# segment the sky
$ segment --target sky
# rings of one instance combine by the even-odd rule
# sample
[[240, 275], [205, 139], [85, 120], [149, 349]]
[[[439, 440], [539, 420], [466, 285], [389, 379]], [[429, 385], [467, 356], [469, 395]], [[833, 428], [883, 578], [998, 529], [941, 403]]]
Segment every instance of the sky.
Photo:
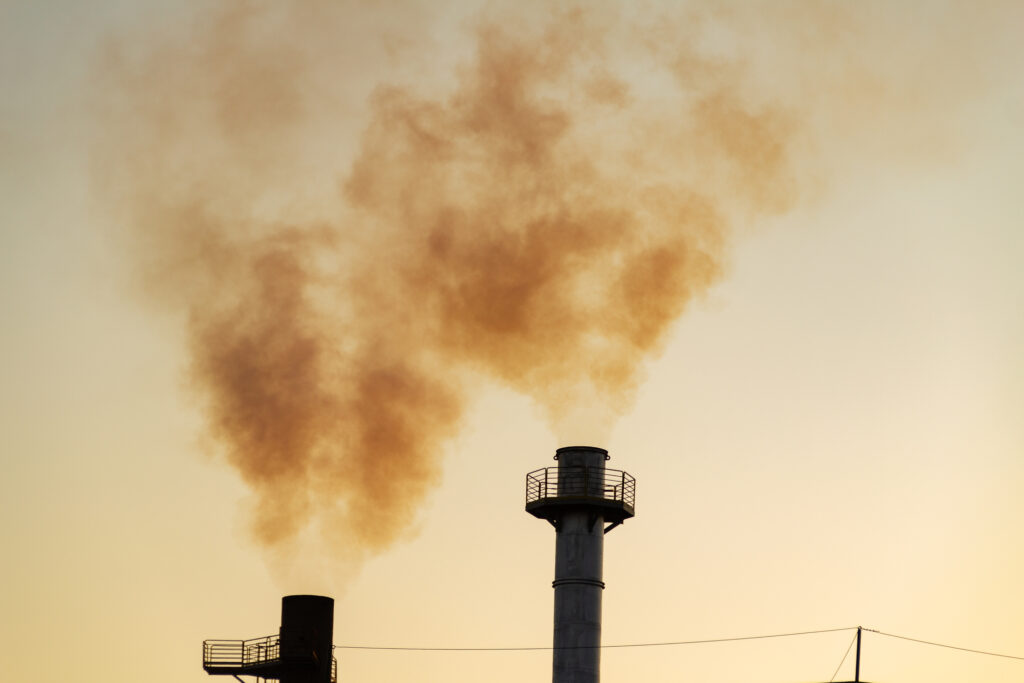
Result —
[[[1013, 3], [516, 3], [7, 2], [0, 5], [0, 450], [0, 637], [3, 680], [202, 681], [201, 641], [274, 634], [283, 594], [316, 593], [335, 597], [335, 645], [425, 648], [547, 647], [551, 642], [554, 530], [523, 511], [525, 476], [565, 445], [598, 445], [637, 480], [637, 515], [605, 538], [604, 644], [676, 642], [857, 627], [1024, 658], [1021, 522], [1024, 518], [1024, 236], [1019, 192], [1024, 178], [1024, 57], [1017, 39], [1024, 15]], [[606, 649], [604, 681], [850, 681], [852, 630], [797, 637], [712, 644]], [[338, 649], [339, 681], [546, 679], [550, 651], [452, 652]], [[874, 681], [1024, 681], [1024, 661], [944, 649], [865, 632], [861, 679]]]

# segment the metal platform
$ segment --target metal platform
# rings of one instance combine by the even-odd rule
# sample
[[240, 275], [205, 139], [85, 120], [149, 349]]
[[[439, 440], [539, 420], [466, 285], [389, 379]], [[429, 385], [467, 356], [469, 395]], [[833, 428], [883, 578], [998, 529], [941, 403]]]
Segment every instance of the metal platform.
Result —
[[567, 508], [584, 509], [603, 516], [604, 520], [616, 526], [635, 514], [634, 508], [636, 485], [635, 478], [623, 471], [602, 467], [564, 466], [537, 469], [526, 475], [526, 511], [538, 518], [544, 519], [554, 524]]
[[[278, 634], [246, 640], [207, 640], [203, 642], [203, 668], [207, 673], [217, 675], [243, 675], [254, 676], [265, 679], [280, 679], [284, 671], [307, 667], [314, 670], [320, 665], [316, 652], [309, 648], [294, 648], [289, 651], [282, 652]], [[332, 655], [330, 683], [337, 683], [337, 660]]]

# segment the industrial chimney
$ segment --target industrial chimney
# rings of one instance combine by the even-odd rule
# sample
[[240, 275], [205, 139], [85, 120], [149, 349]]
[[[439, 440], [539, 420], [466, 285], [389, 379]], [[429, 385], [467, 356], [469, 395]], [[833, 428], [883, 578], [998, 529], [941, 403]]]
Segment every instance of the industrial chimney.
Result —
[[606, 468], [607, 451], [596, 447], [576, 446], [557, 449], [555, 457], [559, 466], [535, 470], [526, 475], [526, 510], [537, 517], [549, 521], [556, 529], [554, 597], [553, 683], [598, 683], [600, 676], [601, 610], [603, 584], [603, 538], [606, 533], [634, 515], [635, 479], [625, 472]]
[[282, 614], [279, 634], [246, 640], [206, 640], [203, 644], [203, 668], [211, 675], [246, 675], [278, 680], [282, 683], [336, 683], [337, 677], [336, 661], [333, 657], [333, 614], [334, 602], [332, 598], [312, 595], [293, 595], [282, 598]]

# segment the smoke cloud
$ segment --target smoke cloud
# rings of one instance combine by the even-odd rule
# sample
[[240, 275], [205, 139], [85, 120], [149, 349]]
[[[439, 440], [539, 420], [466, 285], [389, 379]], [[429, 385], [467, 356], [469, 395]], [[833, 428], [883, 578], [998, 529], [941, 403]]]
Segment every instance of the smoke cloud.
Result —
[[[182, 316], [189, 354], [188, 373], [219, 452], [253, 491], [253, 537], [270, 549], [286, 547], [311, 529], [330, 529], [352, 561], [382, 550], [406, 533], [417, 508], [439, 478], [442, 454], [480, 378], [500, 382], [534, 398], [558, 432], [576, 418], [605, 423], [629, 407], [646, 361], [658, 355], [676, 318], [723, 273], [730, 229], [794, 206], [812, 147], [807, 110], [793, 106], [805, 85], [780, 67], [768, 75], [738, 39], [766, 26], [734, 12], [655, 12], [643, 17], [601, 7], [476, 14], [455, 48], [426, 30], [428, 13], [415, 7], [374, 9], [330, 3], [262, 3], [237, 0], [198, 17], [183, 35], [168, 30], [111, 41], [96, 80], [102, 133], [97, 138], [97, 185], [124, 227], [122, 236], [151, 301]], [[793, 49], [810, 39], [800, 18]]]

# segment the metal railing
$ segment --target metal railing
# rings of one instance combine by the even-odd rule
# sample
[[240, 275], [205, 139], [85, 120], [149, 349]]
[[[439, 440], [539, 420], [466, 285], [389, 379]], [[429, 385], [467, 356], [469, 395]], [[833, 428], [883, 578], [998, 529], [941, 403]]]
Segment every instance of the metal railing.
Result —
[[580, 466], [542, 468], [528, 473], [526, 477], [526, 504], [548, 499], [570, 498], [575, 499], [594, 499], [620, 502], [632, 507], [635, 502], [636, 483], [634, 477], [623, 471], [602, 467]]
[[[270, 635], [263, 637], [246, 640], [206, 640], [203, 644], [203, 663], [205, 669], [238, 669], [272, 664], [281, 661], [280, 635]], [[332, 656], [331, 669], [331, 683], [337, 683], [337, 659]], [[309, 654], [315, 658], [315, 654], [311, 650]]]
[[277, 634], [263, 637], [246, 640], [210, 640], [204, 641], [204, 667], [238, 667], [255, 666], [275, 661], [280, 659], [280, 639]]

